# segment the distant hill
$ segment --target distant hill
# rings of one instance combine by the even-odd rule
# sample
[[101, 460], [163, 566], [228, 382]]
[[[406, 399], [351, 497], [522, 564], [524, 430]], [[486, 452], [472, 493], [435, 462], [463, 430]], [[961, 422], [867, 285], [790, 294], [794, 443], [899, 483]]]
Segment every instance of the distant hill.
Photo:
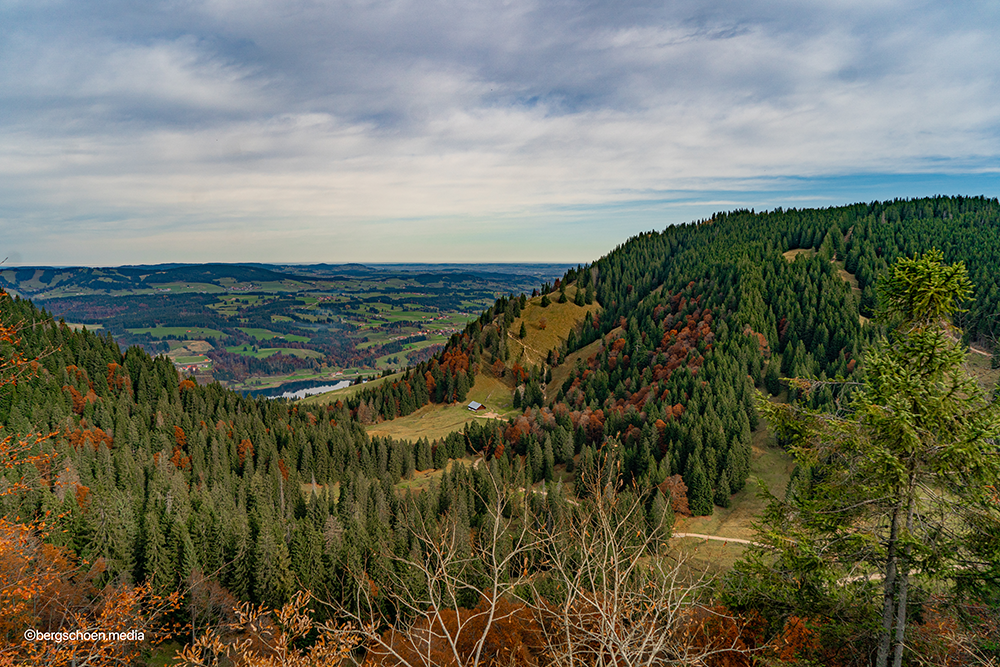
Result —
[[154, 265], [127, 265], [119, 267], [55, 267], [45, 266], [15, 267], [0, 271], [0, 287], [14, 294], [41, 300], [85, 294], [129, 294], [171, 283], [194, 283], [228, 287], [235, 283], [247, 284], [276, 283], [284, 281], [355, 279], [373, 277], [384, 280], [396, 275], [424, 284], [490, 281], [529, 290], [543, 280], [550, 280], [561, 275], [570, 266], [558, 264], [391, 264], [372, 266], [357, 263], [292, 265], [255, 263], [239, 264], [216, 263], [202, 264], [167, 263]]
[[298, 276], [264, 268], [231, 264], [204, 264], [200, 265], [179, 265], [137, 266], [102, 268], [86, 267], [24, 267], [0, 271], [0, 287], [17, 294], [38, 299], [55, 298], [85, 291], [98, 293], [131, 292], [160, 284], [182, 282], [218, 284], [224, 279], [246, 283], [291, 280], [300, 280]]

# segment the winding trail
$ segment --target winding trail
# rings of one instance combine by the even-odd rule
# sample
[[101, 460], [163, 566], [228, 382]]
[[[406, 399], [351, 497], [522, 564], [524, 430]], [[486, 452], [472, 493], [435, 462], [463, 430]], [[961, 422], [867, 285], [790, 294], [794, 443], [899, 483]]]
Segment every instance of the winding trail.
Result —
[[767, 546], [765, 545], [748, 540], [739, 538], [727, 537], [703, 534], [693, 533], [678, 532], [672, 534], [671, 539], [676, 538], [693, 538], [725, 542], [732, 542], [736, 544], [741, 544], [757, 546]]

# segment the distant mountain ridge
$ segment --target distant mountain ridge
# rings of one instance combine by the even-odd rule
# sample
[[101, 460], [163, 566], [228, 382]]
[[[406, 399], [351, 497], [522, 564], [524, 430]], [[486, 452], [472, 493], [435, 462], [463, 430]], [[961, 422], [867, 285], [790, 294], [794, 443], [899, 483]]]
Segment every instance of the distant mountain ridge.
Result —
[[288, 281], [331, 280], [371, 276], [385, 278], [394, 274], [401, 274], [422, 283], [453, 282], [475, 278], [507, 278], [513, 275], [533, 278], [554, 279], [571, 266], [566, 264], [399, 264], [372, 266], [358, 263], [338, 264], [310, 264], [298, 265], [251, 263], [216, 263], [198, 264], [166, 263], [154, 265], [125, 265], [117, 267], [69, 267], [35, 266], [11, 267], [0, 271], [0, 287], [14, 294], [39, 300], [76, 295], [86, 292], [109, 294], [117, 292], [130, 293], [172, 283], [199, 283], [230, 287], [233, 282], [245, 284]]

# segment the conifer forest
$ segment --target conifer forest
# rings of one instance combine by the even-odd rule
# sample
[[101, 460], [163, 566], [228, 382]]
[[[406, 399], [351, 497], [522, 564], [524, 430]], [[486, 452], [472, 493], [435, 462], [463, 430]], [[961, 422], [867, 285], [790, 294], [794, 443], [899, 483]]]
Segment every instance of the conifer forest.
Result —
[[[632, 237], [603, 256], [527, 293], [500, 297], [432, 356], [382, 381], [314, 403], [252, 398], [180, 374], [166, 357], [119, 345], [110, 335], [72, 329], [27, 299], [0, 299], [0, 664], [149, 665], [814, 665], [1000, 665], [1000, 418], [996, 380], [1000, 356], [1000, 204], [995, 198], [933, 197], [814, 209], [738, 210]], [[691, 560], [672, 533], [680, 518], [708, 516], [759, 492], [765, 507], [735, 565]], [[509, 410], [438, 438], [394, 438], [370, 430], [439, 405], [465, 404], [478, 381], [503, 388]], [[787, 488], [759, 488], [751, 463], [764, 442], [795, 464]], [[130, 641], [30, 641], [26, 629], [46, 633], [142, 631]], [[553, 314], [563, 304], [580, 315], [563, 330], [521, 317], [529, 310]]]

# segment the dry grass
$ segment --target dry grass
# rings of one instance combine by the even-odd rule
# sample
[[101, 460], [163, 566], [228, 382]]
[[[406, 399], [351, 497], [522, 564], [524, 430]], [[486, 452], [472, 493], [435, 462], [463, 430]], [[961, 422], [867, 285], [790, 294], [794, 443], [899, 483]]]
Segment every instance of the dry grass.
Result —
[[841, 261], [833, 261], [838, 273], [839, 277], [850, 285], [852, 292], [855, 296], [860, 297], [862, 291], [854, 274], [848, 272], [845, 267], [845, 263]]
[[477, 374], [476, 380], [467, 397], [466, 404], [471, 401], [476, 401], [486, 406], [486, 411], [499, 413], [509, 411], [512, 407], [512, 389], [502, 380], [482, 374]]
[[554, 399], [563, 383], [568, 379], [571, 371], [575, 366], [578, 360], [582, 359], [584, 362], [600, 350], [602, 345], [602, 339], [599, 338], [586, 346], [567, 356], [563, 363], [552, 369], [552, 382], [549, 383], [546, 389], [546, 401]]
[[[777, 497], [783, 496], [795, 464], [790, 455], [769, 441], [769, 431], [760, 427], [754, 434], [752, 449], [751, 475], [744, 489], [733, 496], [729, 508], [714, 507], [713, 515], [705, 517], [679, 517], [673, 531], [753, 540], [755, 534], [752, 524], [762, 513], [767, 503], [766, 499], [759, 497], [758, 481]], [[714, 568], [730, 568], [744, 551], [746, 545], [703, 540], [696, 538], [681, 538], [676, 541], [677, 546], [683, 549], [698, 561]]]
[[[519, 318], [515, 319], [508, 330], [509, 337], [508, 343], [511, 354], [511, 363], [516, 362], [525, 367], [544, 364], [549, 350], [559, 347], [567, 338], [570, 330], [582, 323], [587, 314], [599, 312], [599, 306], [596, 302], [588, 306], [577, 306], [573, 301], [576, 295], [576, 287], [571, 285], [566, 290], [568, 302], [561, 304], [557, 302], [559, 295], [558, 290], [549, 295], [551, 302], [548, 307], [541, 308], [541, 296], [529, 299]], [[527, 335], [523, 340], [517, 336], [524, 322]]]
[[966, 371], [975, 376], [979, 384], [985, 391], [990, 392], [997, 384], [1000, 379], [1000, 369], [991, 369], [991, 356], [985, 354], [981, 351], [970, 351], [965, 366]]
[[[462, 430], [467, 423], [477, 420], [494, 418], [486, 415], [502, 415], [510, 410], [512, 395], [511, 390], [499, 380], [478, 375], [475, 385], [470, 391], [466, 402], [445, 405], [439, 404], [429, 404], [406, 416], [372, 425], [366, 428], [371, 435], [386, 436], [413, 442], [422, 438], [433, 440], [442, 438], [453, 432]], [[468, 410], [467, 405], [472, 399], [486, 405], [486, 410], [475, 413]]]
[[794, 261], [799, 255], [806, 255], [807, 258], [814, 256], [817, 252], [811, 248], [800, 248], [790, 250], [783, 253], [783, 257], [790, 262]]

